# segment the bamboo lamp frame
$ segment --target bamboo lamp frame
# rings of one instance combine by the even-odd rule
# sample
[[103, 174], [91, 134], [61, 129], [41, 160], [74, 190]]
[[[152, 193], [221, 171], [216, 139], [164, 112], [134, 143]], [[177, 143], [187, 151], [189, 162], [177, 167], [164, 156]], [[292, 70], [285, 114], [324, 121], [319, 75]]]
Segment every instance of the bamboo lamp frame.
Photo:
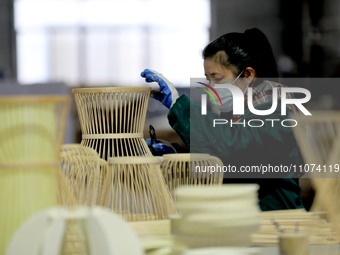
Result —
[[294, 117], [299, 123], [293, 130], [301, 151], [306, 163], [317, 163], [321, 164], [326, 163], [334, 163], [339, 162], [340, 150], [340, 111], [319, 111], [317, 112], [313, 112], [313, 116], [308, 116], [297, 114]]
[[143, 133], [148, 104], [151, 88], [147, 87], [103, 87], [101, 88], [77, 88], [72, 90], [75, 100], [81, 127], [82, 135], [82, 140], [81, 144], [93, 148], [99, 153], [100, 157], [106, 160], [110, 157], [131, 156], [152, 156], [152, 154], [143, 138]]
[[64, 137], [64, 133], [69, 104], [69, 98], [65, 96], [58, 96], [42, 95], [40, 96], [12, 96], [0, 97], [0, 195], [0, 205], [1, 209], [0, 216], [0, 224], [2, 228], [0, 235], [0, 253], [4, 253], [7, 243], [18, 226], [29, 217], [35, 213], [45, 208], [57, 205], [58, 187], [59, 152], [62, 141]]
[[160, 220], [168, 219], [170, 215], [175, 212], [174, 202], [161, 174], [160, 167], [161, 159], [157, 157], [118, 157], [114, 158], [109, 158], [109, 166], [106, 178], [104, 182], [101, 205], [109, 208], [114, 212], [119, 214], [128, 221], [137, 221]]
[[57, 172], [58, 180], [58, 196], [57, 194], [58, 205], [65, 207], [71, 208], [75, 208], [78, 204], [78, 202], [73, 191], [72, 192], [70, 182], [68, 178], [63, 172], [61, 168], [58, 168]]
[[[336, 228], [339, 241], [340, 239], [340, 218], [339, 214], [340, 206], [339, 198], [340, 192], [340, 172], [335, 170], [334, 166], [340, 164], [340, 111], [320, 111], [312, 113], [312, 116], [296, 115], [294, 116], [299, 124], [293, 129], [302, 154], [306, 164], [313, 164], [320, 165], [324, 170], [323, 165], [327, 169], [321, 174], [316, 171], [312, 172], [310, 176], [314, 187], [316, 191], [316, 195], [312, 207], [312, 211], [326, 211], [329, 215], [330, 219]], [[333, 170], [331, 171], [331, 166]]]
[[223, 171], [214, 171], [216, 172], [211, 171], [211, 167], [214, 167], [218, 166], [223, 167], [223, 163], [218, 157], [212, 156], [208, 154], [198, 153], [177, 153], [173, 154], [169, 154], [163, 155], [163, 161], [161, 164], [161, 170], [166, 183], [168, 187], [174, 198], [176, 197], [174, 193], [177, 187], [184, 185], [221, 185], [223, 181]]
[[70, 192], [73, 194], [76, 200], [76, 205], [81, 206], [93, 206], [99, 204], [101, 191], [107, 168], [107, 161], [100, 158], [98, 154], [94, 149], [77, 144], [63, 144], [61, 148], [61, 168], [64, 176], [66, 177]]
[[59, 152], [64, 136], [67, 115], [70, 101], [68, 97], [64, 96], [11, 96], [7, 97], [0, 97], [0, 117], [1, 121], [0, 128], [0, 163], [13, 163], [24, 162], [30, 164], [41, 164], [43, 160], [46, 164], [54, 164], [59, 158]]

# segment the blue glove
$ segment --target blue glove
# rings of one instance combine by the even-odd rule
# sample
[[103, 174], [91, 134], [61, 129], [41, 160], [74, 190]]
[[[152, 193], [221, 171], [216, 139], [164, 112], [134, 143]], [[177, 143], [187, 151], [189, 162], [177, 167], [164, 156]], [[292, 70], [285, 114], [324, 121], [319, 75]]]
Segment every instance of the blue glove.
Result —
[[151, 138], [147, 138], [146, 141], [146, 142], [153, 156], [162, 156], [165, 154], [169, 154], [176, 153], [176, 150], [170, 143], [163, 140], [157, 140], [157, 142], [152, 142]]
[[170, 109], [175, 102], [179, 96], [179, 95], [176, 89], [173, 84], [166, 79], [163, 75], [155, 71], [153, 71], [149, 69], [145, 69], [141, 74], [142, 77], [146, 79], [144, 80], [149, 83], [152, 82], [157, 82], [161, 90], [157, 91], [152, 91], [151, 96], [152, 97], [160, 102], [169, 109]]
[[156, 132], [153, 126], [151, 125], [149, 125], [149, 130], [150, 138], [148, 138], [147, 137], [146, 142], [149, 148], [154, 156], [161, 156], [165, 154], [176, 153], [176, 149], [168, 142], [163, 140], [163, 141], [157, 139], [156, 134]]

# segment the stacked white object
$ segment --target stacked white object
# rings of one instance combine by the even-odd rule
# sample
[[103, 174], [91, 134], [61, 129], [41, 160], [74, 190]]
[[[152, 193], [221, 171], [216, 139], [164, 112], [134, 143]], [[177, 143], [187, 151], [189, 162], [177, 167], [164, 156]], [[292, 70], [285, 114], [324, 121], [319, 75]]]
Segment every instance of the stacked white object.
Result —
[[195, 249], [185, 252], [184, 255], [226, 255], [224, 254], [233, 255], [259, 255], [260, 253], [260, 248], [248, 247], [222, 247], [224, 248], [219, 247], [217, 248], [203, 248]]
[[222, 246], [245, 247], [250, 246], [252, 234], [256, 232], [260, 224], [260, 210], [258, 204], [258, 197], [257, 195], [258, 185], [254, 184], [230, 184], [219, 186], [185, 186], [179, 187], [176, 191], [176, 207], [179, 214], [171, 219], [171, 231], [175, 238], [175, 242], [188, 248], [195, 248], [213, 246]]

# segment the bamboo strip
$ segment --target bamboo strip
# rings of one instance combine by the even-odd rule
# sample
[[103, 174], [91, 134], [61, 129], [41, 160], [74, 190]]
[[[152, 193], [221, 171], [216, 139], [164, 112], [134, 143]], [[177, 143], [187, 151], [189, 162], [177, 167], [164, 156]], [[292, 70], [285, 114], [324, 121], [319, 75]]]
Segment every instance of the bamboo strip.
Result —
[[99, 204], [101, 191], [103, 182], [107, 169], [107, 162], [99, 157], [98, 153], [90, 147], [86, 147], [79, 144], [63, 144], [61, 150], [61, 167], [64, 175], [68, 182], [68, 188], [75, 198], [77, 206], [93, 206]]
[[[325, 213], [326, 212], [307, 212], [299, 209], [297, 210], [273, 211], [259, 213], [262, 220], [259, 230], [252, 237], [252, 244], [255, 246], [270, 246], [278, 244], [278, 237], [281, 230], [288, 233], [291, 232], [299, 231], [308, 233], [310, 244], [335, 244], [338, 242], [336, 236], [336, 230], [335, 226], [323, 218]], [[281, 226], [279, 232], [277, 225]], [[273, 224], [274, 221], [276, 225]]]
[[97, 151], [100, 157], [106, 160], [110, 157], [131, 156], [152, 156], [152, 155], [143, 137], [143, 133], [148, 104], [151, 88], [147, 87], [109, 87], [107, 88], [78, 88], [72, 90], [76, 103], [81, 129], [83, 135], [81, 144], [85, 146], [91, 147]]
[[0, 209], [0, 224], [3, 228], [0, 232], [0, 253], [4, 254], [5, 248], [9, 240], [16, 229], [21, 223], [33, 214], [45, 208], [57, 205], [58, 187], [58, 171], [60, 143], [63, 137], [66, 119], [66, 115], [68, 111], [69, 101], [68, 97], [60, 96], [10, 96], [8, 97], [0, 97]]
[[175, 153], [177, 154], [167, 154], [163, 156], [163, 161], [161, 164], [161, 170], [166, 183], [174, 199], [175, 199], [175, 191], [179, 186], [186, 185], [221, 185], [223, 180], [223, 171], [212, 171], [210, 167], [217, 167], [215, 166], [223, 167], [223, 163], [219, 158], [206, 154]]
[[294, 116], [300, 124], [294, 128], [295, 135], [306, 163], [309, 164], [313, 163], [328, 166], [326, 167], [333, 166], [334, 169], [327, 169], [327, 172], [321, 175], [319, 174], [311, 173], [311, 175], [316, 194], [313, 205], [312, 210], [323, 210], [327, 212], [329, 220], [336, 226], [337, 233], [337, 237], [340, 241], [340, 218], [339, 213], [340, 207], [339, 198], [340, 192], [339, 167], [337, 171], [334, 166], [339, 166], [340, 162], [340, 111], [324, 111], [322, 112], [313, 112], [313, 116], [306, 116], [298, 115]]
[[109, 166], [107, 176], [104, 182], [101, 198], [101, 205], [109, 208], [116, 213], [121, 214], [127, 221], [160, 220], [168, 219], [168, 217], [175, 212], [173, 200], [160, 171], [160, 159], [156, 157], [118, 157], [109, 159]]

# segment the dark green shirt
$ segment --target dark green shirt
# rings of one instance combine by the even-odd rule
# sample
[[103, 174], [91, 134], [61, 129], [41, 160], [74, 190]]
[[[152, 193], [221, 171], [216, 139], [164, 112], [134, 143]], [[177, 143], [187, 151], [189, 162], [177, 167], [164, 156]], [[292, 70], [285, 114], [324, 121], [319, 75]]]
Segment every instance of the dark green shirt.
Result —
[[[203, 153], [207, 153], [219, 157], [227, 165], [235, 166], [238, 170], [242, 166], [258, 166], [262, 165], [279, 166], [281, 165], [293, 167], [303, 163], [294, 135], [291, 127], [284, 127], [280, 124], [282, 120], [288, 118], [285, 116], [281, 116], [281, 110], [279, 105], [274, 113], [269, 116], [258, 116], [245, 109], [245, 113], [241, 118], [240, 122], [252, 119], [263, 120], [264, 125], [258, 128], [240, 125], [233, 125], [233, 127], [225, 125], [220, 125], [212, 126], [213, 119], [220, 118], [218, 115], [210, 113], [204, 116], [201, 115], [201, 110], [200, 106], [190, 102], [189, 98], [184, 95], [177, 99], [175, 103], [170, 110], [168, 117], [169, 123], [182, 139], [187, 146], [190, 147], [190, 152]], [[298, 179], [291, 173], [286, 173], [281, 176], [277, 175], [275, 177], [265, 178], [257, 174], [255, 178], [229, 178], [226, 174], [224, 178], [224, 183], [255, 183], [259, 184], [259, 205], [262, 210], [274, 210], [304, 208], [300, 196], [301, 188], [300, 190]], [[269, 109], [271, 105], [265, 103], [256, 107], [256, 109]], [[276, 119], [275, 124], [272, 128], [273, 123], [265, 119]]]

